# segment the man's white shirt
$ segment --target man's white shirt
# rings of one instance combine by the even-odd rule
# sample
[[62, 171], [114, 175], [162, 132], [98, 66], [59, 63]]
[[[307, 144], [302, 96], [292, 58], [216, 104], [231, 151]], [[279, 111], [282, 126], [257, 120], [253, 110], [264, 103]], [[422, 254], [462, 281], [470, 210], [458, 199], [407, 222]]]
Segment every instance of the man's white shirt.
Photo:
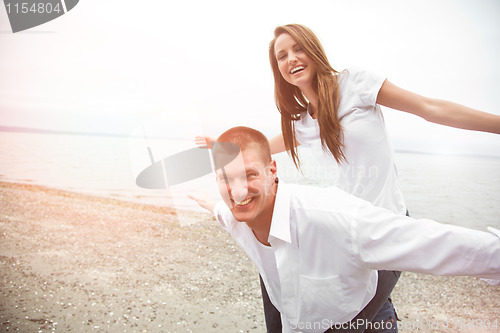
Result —
[[375, 294], [377, 283], [377, 270], [391, 270], [408, 271], [438, 275], [466, 275], [480, 277], [493, 283], [500, 279], [500, 233], [492, 227], [489, 233], [439, 223], [426, 219], [415, 220], [378, 207], [335, 188], [322, 188], [279, 183], [268, 242], [272, 245], [267, 247], [257, 241], [251, 229], [243, 222], [236, 221], [227, 206], [222, 201], [215, 206], [214, 213], [221, 226], [228, 231], [257, 267], [266, 287], [271, 301], [281, 313], [284, 332], [323, 332], [335, 324], [350, 321], [368, 304]]

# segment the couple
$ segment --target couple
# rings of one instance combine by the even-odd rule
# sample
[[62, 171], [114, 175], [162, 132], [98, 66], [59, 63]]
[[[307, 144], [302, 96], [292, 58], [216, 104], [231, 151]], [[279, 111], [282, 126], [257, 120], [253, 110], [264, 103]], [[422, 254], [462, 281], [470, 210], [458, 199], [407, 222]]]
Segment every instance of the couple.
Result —
[[[423, 97], [397, 87], [383, 77], [365, 71], [353, 69], [337, 72], [332, 68], [318, 39], [310, 29], [300, 25], [292, 24], [277, 28], [269, 50], [269, 56], [274, 75], [276, 103], [281, 115], [282, 134], [269, 140], [271, 154], [288, 151], [298, 169], [301, 162], [297, 150], [298, 145], [309, 145], [317, 155], [326, 155], [329, 162], [341, 169], [336, 185], [343, 190], [386, 210], [372, 211], [350, 197], [346, 199], [338, 191], [292, 187], [299, 197], [310, 200], [305, 204], [291, 195], [289, 205], [299, 204], [301, 214], [291, 216], [294, 209], [275, 205], [288, 201], [287, 194], [268, 192], [266, 196], [260, 194], [253, 199], [250, 183], [255, 175], [248, 175], [248, 197], [231, 197], [231, 179], [225, 184], [228, 195], [224, 197], [229, 209], [246, 209], [257, 204], [267, 216], [263, 224], [270, 223], [270, 231], [276, 231], [293, 249], [293, 237], [307, 237], [313, 249], [298, 249], [293, 255], [277, 250], [259, 223], [247, 222], [245, 217], [222, 214], [223, 206], [216, 212], [222, 224], [228, 226], [233, 218], [246, 222], [234, 224], [240, 228], [228, 227], [235, 232], [247, 224], [252, 232], [247, 250], [261, 272], [267, 327], [270, 332], [281, 331], [281, 318], [285, 331], [306, 314], [319, 314], [331, 310], [336, 323], [353, 319], [357, 312], [360, 319], [387, 321], [395, 318], [394, 310], [388, 298], [399, 276], [398, 269], [424, 271], [417, 267], [401, 267], [397, 258], [384, 258], [386, 254], [401, 255], [405, 249], [386, 252], [387, 239], [395, 246], [421, 246], [426, 249], [426, 255], [440, 253], [425, 235], [407, 239], [406, 231], [416, 227], [405, 222], [406, 206], [398, 184], [393, 156], [379, 105], [415, 114], [435, 123], [466, 129], [500, 133], [500, 117], [450, 102]], [[369, 271], [357, 272], [358, 267], [352, 262], [354, 271], [361, 274], [361, 281], [339, 270], [338, 255], [323, 247], [333, 246], [337, 239], [324, 238], [333, 231], [334, 236], [349, 235], [364, 243], [356, 246], [367, 246], [365, 257], [360, 257], [360, 249], [351, 244], [338, 253], [350, 249]], [[320, 218], [323, 214], [329, 217], [332, 213], [324, 207], [351, 216], [361, 216], [371, 234], [357, 234], [358, 230], [344, 230], [341, 226], [354, 228], [357, 224], [352, 221], [340, 223], [337, 217], [332, 219], [331, 226]], [[317, 288], [322, 282], [325, 286], [299, 300], [287, 298], [293, 292], [299, 297], [299, 289]], [[378, 177], [367, 177], [355, 170], [376, 168]], [[285, 235], [287, 227], [273, 220], [277, 213], [279, 220], [289, 220], [291, 235]], [[301, 233], [303, 225], [320, 223], [311, 232]], [[274, 198], [273, 209], [264, 209], [265, 198]], [[276, 175], [275, 168], [266, 159], [262, 161], [269, 169], [269, 175]], [[305, 263], [313, 265], [311, 272], [296, 271]], [[287, 283], [280, 283], [283, 268], [289, 270]], [[448, 271], [435, 271], [433, 267], [430, 272], [437, 274], [461, 274]], [[276, 184], [264, 189], [287, 188], [286, 184]], [[213, 141], [205, 137], [197, 139], [199, 143]], [[385, 220], [402, 222], [399, 228]], [[414, 253], [404, 261], [411, 266]], [[326, 299], [331, 293], [338, 297], [336, 301]], [[389, 211], [400, 215], [385, 218]], [[329, 262], [326, 268], [315, 259]], [[395, 235], [387, 233], [393, 228], [399, 229]], [[380, 260], [389, 260], [389, 264], [378, 265]], [[444, 261], [437, 269], [448, 269]], [[242, 145], [243, 158], [248, 148]], [[293, 225], [297, 218], [301, 219], [300, 225]], [[310, 210], [309, 204], [321, 205]], [[332, 302], [338, 309], [328, 308]], [[219, 141], [233, 142], [222, 137]], [[371, 222], [380, 226], [373, 229]], [[331, 258], [322, 258], [328, 252]], [[383, 244], [383, 250], [376, 247]], [[281, 311], [275, 311], [273, 304]], [[276, 254], [272, 257], [270, 249]], [[395, 332], [387, 330], [378, 332]]]

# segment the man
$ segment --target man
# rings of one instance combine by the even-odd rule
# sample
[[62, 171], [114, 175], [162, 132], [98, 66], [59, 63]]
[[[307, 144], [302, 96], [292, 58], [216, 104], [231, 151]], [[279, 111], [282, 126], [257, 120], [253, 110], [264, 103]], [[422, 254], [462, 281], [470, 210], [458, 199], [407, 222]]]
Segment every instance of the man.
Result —
[[[212, 148], [220, 194], [224, 202], [217, 205], [195, 198], [201, 206], [213, 212], [223, 228], [229, 232], [258, 268], [271, 300], [281, 314], [284, 332], [323, 332], [349, 322], [370, 303], [375, 294], [377, 285], [377, 270], [399, 270], [441, 275], [467, 275], [500, 281], [500, 231], [490, 228], [496, 235], [443, 224], [423, 219], [415, 223], [413, 219], [395, 214], [334, 188], [323, 189], [314, 187], [278, 183], [276, 162], [272, 161], [266, 137], [258, 131], [244, 127], [235, 127], [223, 133]], [[384, 320], [381, 332], [398, 332], [394, 321]], [[380, 309], [380, 312], [394, 316], [394, 309]]]

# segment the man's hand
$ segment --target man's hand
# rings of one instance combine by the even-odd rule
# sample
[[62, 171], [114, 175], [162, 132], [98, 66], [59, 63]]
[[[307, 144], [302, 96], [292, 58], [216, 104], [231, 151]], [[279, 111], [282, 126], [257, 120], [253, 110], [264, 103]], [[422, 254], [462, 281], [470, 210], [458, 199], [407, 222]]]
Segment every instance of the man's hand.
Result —
[[480, 279], [483, 281], [489, 284], [490, 285], [496, 286], [500, 286], [500, 280], [488, 279]]
[[207, 196], [206, 194], [202, 197], [195, 196], [188, 194], [188, 197], [193, 200], [197, 202], [199, 206], [207, 210], [208, 211], [213, 214], [213, 211], [216, 203], [208, 198], [208, 194]]

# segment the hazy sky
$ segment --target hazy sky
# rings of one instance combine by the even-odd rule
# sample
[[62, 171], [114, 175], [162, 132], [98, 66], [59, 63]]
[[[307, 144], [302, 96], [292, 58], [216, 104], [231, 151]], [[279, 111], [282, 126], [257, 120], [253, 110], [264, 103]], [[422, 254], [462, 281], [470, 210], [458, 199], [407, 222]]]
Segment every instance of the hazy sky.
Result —
[[[500, 0], [457, 1], [405, 0], [239, 1], [166, 1], [81, 0], [75, 8], [62, 17], [24, 32], [12, 34], [4, 7], [0, 7], [0, 125], [98, 132], [129, 133], [142, 124], [149, 123], [162, 124], [166, 134], [187, 138], [203, 129], [212, 136], [233, 125], [246, 125], [258, 128], [268, 135], [279, 133], [279, 114], [274, 105], [272, 75], [268, 60], [268, 46], [275, 26], [288, 23], [300, 23], [309, 26], [321, 39], [334, 68], [341, 70], [350, 66], [360, 66], [384, 74], [395, 84], [421, 94], [450, 100], [500, 115], [500, 64]], [[500, 155], [500, 136], [452, 129], [430, 124], [416, 117], [385, 108], [384, 113], [390, 135], [397, 149], [427, 149], [447, 152], [462, 151]]]

